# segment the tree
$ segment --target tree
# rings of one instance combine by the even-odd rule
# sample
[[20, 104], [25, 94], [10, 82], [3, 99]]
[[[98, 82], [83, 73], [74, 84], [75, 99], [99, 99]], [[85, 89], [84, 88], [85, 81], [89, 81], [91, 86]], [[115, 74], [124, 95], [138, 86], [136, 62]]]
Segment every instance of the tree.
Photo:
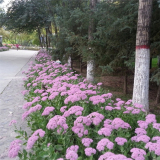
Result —
[[149, 73], [150, 53], [150, 35], [149, 37], [150, 27], [151, 18], [152, 8], [152, 0], [139, 0], [138, 20], [137, 26], [136, 45], [135, 72], [134, 79], [133, 98], [133, 104], [137, 103], [143, 105], [144, 109], [149, 110]]
[[[92, 15], [94, 12], [96, 6], [97, 0], [90, 0], [90, 10], [91, 8], [90, 16], [90, 20], [88, 30], [88, 39], [89, 43], [93, 43], [92, 42], [94, 38], [93, 39], [94, 25], [94, 20], [92, 16]], [[93, 56], [91, 57], [92, 56], [88, 56], [87, 61], [87, 73], [86, 78], [88, 82], [93, 82], [94, 80], [94, 66], [95, 64]], [[89, 51], [90, 49], [92, 53], [92, 47], [89, 46]]]

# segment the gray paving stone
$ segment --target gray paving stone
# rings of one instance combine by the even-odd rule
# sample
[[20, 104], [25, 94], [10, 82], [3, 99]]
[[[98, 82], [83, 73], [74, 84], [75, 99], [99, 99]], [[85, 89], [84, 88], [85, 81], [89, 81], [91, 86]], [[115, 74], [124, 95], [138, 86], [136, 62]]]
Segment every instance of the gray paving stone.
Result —
[[[23, 84], [23, 80], [21, 79], [25, 77], [25, 75], [21, 73], [23, 72], [21, 71], [26, 71], [28, 68], [28, 64], [30, 61], [34, 61], [34, 58], [36, 57], [32, 57], [25, 66], [23, 66], [16, 76], [12, 77], [12, 79], [10, 82], [0, 95], [0, 160], [10, 160], [10, 158], [8, 156], [8, 151], [10, 144], [15, 138], [17, 135], [18, 134], [13, 131], [15, 130], [14, 126], [9, 126], [10, 121], [12, 120], [16, 120], [17, 122], [17, 128], [21, 128], [26, 130], [26, 127], [29, 134], [30, 131], [27, 127], [26, 121], [22, 121], [21, 116], [24, 111], [22, 108], [22, 107], [25, 102], [23, 95], [21, 93], [24, 89]], [[18, 160], [18, 157], [14, 158], [11, 159]]]

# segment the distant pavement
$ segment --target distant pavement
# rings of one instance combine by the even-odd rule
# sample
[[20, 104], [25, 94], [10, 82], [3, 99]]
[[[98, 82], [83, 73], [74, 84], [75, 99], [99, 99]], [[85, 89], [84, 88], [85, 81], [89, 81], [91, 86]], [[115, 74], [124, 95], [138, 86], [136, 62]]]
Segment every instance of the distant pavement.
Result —
[[8, 51], [0, 52], [0, 94], [2, 93], [5, 88], [9, 83], [12, 79], [14, 79], [16, 75], [21, 69], [29, 60], [29, 59], [37, 53], [37, 51], [23, 50], [10, 50]]
[[[11, 160], [8, 156], [8, 151], [10, 144], [15, 138], [15, 137], [19, 135], [13, 131], [15, 130], [14, 126], [9, 126], [10, 121], [12, 120], [16, 120], [17, 122], [16, 126], [19, 130], [20, 127], [29, 133], [30, 133], [29, 127], [28, 129], [26, 121], [22, 121], [22, 115], [25, 111], [21, 107], [27, 102], [24, 100], [24, 96], [20, 92], [24, 90], [22, 77], [23, 78], [26, 76], [21, 72], [23, 71], [27, 71], [28, 69], [28, 63], [35, 60], [35, 56], [37, 53], [37, 51], [21, 50], [10, 50], [8, 51], [0, 52], [0, 160]], [[12, 159], [16, 160], [20, 159], [17, 156], [16, 158], [12, 158]]]

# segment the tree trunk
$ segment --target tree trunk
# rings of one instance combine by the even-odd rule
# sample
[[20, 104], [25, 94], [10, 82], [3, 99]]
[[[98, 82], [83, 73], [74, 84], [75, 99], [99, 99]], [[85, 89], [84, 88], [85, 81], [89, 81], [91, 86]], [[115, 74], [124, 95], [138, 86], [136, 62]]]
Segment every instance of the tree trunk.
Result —
[[150, 57], [150, 70], [152, 67], [152, 57]]
[[132, 101], [133, 99], [133, 104], [139, 104], [143, 105], [144, 109], [149, 110], [149, 71], [150, 57], [150, 53], [149, 34], [151, 18], [152, 4], [152, 0], [139, 0], [138, 22], [137, 25], [136, 45], [136, 51], [135, 66], [134, 85], [133, 92], [133, 96]]
[[40, 28], [38, 28], [38, 34], [40, 45], [43, 49], [43, 47], [41, 39], [40, 35], [41, 36]]
[[93, 82], [94, 80], [94, 62], [95, 64], [94, 60], [90, 60], [88, 61], [87, 62], [87, 81], [89, 82]]
[[72, 64], [71, 60], [71, 56], [69, 56], [68, 59], [68, 67], [70, 67], [71, 69], [72, 65], [71, 62]]
[[46, 48], [48, 51], [48, 31], [46, 27]]
[[124, 81], [124, 85], [123, 92], [126, 96], [127, 92], [127, 71], [125, 69]]
[[156, 104], [160, 103], [160, 85], [159, 83], [158, 88], [156, 99]]
[[160, 67], [160, 56], [158, 56], [157, 55], [158, 61], [157, 65], [159, 69]]
[[[88, 82], [93, 82], [94, 80], [94, 63], [95, 65], [94, 59], [93, 59], [90, 57], [88, 57], [87, 64], [87, 73], [86, 78]], [[88, 29], [88, 41], [92, 41], [93, 40], [93, 36], [94, 26], [93, 18], [90, 18], [90, 21]], [[97, 1], [95, 0], [90, 0], [90, 7], [91, 11], [93, 11], [95, 7]], [[92, 49], [90, 46], [89, 48], [92, 50]], [[91, 14], [90, 17], [92, 16]]]

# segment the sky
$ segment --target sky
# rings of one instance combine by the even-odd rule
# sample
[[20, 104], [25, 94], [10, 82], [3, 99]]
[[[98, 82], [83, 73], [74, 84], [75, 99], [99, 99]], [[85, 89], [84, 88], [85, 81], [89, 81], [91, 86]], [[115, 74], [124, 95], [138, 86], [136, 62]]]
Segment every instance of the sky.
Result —
[[11, 3], [11, 1], [14, 1], [12, 0], [3, 0], [5, 1], [1, 4], [1, 8], [3, 8], [6, 12], [7, 8], [7, 5]]

